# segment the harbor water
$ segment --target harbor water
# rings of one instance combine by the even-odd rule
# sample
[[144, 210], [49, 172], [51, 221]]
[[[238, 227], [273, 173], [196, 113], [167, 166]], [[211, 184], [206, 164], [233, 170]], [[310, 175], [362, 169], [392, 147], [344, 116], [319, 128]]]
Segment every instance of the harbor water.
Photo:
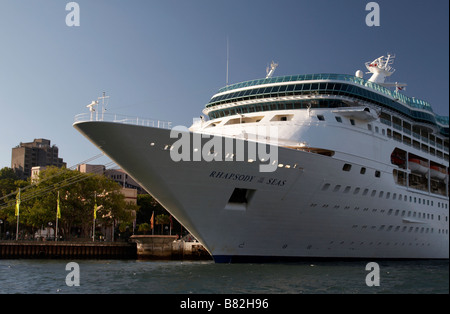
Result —
[[[284, 263], [282, 264], [216, 264], [211, 261], [156, 261], [121, 260], [0, 260], [0, 294], [186, 294], [360, 294], [449, 294], [449, 261], [378, 261], [379, 269], [379, 285], [368, 286], [366, 279], [371, 276], [371, 272], [365, 268], [370, 261]], [[78, 285], [69, 284], [75, 278], [73, 274], [74, 268], [67, 267], [69, 262], [74, 262], [78, 267]]]

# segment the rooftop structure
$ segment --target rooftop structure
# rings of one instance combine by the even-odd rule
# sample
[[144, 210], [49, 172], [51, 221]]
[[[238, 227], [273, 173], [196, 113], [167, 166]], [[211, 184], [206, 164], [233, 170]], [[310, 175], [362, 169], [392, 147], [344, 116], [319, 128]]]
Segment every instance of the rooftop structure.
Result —
[[21, 143], [16, 147], [12, 149], [11, 167], [21, 179], [26, 179], [31, 176], [31, 171], [32, 167], [44, 167], [49, 166], [66, 167], [66, 163], [58, 156], [59, 150], [55, 145], [51, 146], [51, 142], [49, 139], [36, 139], [32, 142], [26, 143]]

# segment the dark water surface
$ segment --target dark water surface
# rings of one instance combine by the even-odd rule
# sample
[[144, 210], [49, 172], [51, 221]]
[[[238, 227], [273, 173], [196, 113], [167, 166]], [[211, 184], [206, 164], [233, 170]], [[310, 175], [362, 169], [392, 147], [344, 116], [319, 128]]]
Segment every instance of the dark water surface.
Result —
[[[345, 262], [330, 262], [279, 264], [215, 264], [209, 261], [146, 261], [124, 260], [80, 260], [76, 261], [60, 260], [0, 260], [0, 294], [18, 293], [31, 294], [66, 294], [100, 294], [239, 294], [344, 294], [401, 293], [412, 294], [449, 294], [449, 261], [380, 261], [380, 286], [367, 287], [366, 278], [370, 272], [366, 270], [366, 264], [371, 261]], [[76, 262], [79, 266], [79, 286], [67, 286], [66, 277], [72, 280], [71, 269], [65, 270], [68, 262]]]

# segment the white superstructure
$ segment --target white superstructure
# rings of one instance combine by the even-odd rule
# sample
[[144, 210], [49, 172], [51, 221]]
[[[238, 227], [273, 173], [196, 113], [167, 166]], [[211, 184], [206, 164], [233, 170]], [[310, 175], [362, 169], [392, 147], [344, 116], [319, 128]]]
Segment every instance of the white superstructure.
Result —
[[[435, 115], [428, 103], [399, 93], [400, 84], [393, 84], [397, 89], [391, 92], [383, 80], [393, 72], [391, 65], [392, 55], [367, 64], [373, 75], [373, 80], [364, 80], [361, 76], [322, 74], [272, 77], [273, 71], [266, 78], [227, 86], [214, 95], [203, 111], [209, 117], [208, 121], [201, 119], [172, 139], [169, 129], [159, 128], [144, 120], [129, 121], [104, 115], [99, 119], [88, 115], [78, 116], [74, 126], [145, 188], [207, 248], [217, 262], [229, 262], [310, 258], [383, 258], [402, 259], [431, 258], [448, 259], [449, 199], [448, 165], [449, 157], [448, 118]], [[174, 161], [174, 155], [185, 148], [178, 145], [182, 137], [189, 139], [189, 150], [182, 161]], [[254, 155], [255, 140], [266, 148]], [[262, 172], [261, 165], [271, 166], [274, 171]], [[261, 130], [269, 130], [262, 137]]]

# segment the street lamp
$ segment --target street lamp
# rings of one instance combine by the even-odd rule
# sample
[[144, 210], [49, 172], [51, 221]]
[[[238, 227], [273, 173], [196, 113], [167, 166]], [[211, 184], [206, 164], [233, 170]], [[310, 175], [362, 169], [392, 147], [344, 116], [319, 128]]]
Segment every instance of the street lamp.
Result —
[[53, 224], [52, 222], [48, 222], [47, 235], [47, 240], [50, 240], [50, 232], [52, 229]]

